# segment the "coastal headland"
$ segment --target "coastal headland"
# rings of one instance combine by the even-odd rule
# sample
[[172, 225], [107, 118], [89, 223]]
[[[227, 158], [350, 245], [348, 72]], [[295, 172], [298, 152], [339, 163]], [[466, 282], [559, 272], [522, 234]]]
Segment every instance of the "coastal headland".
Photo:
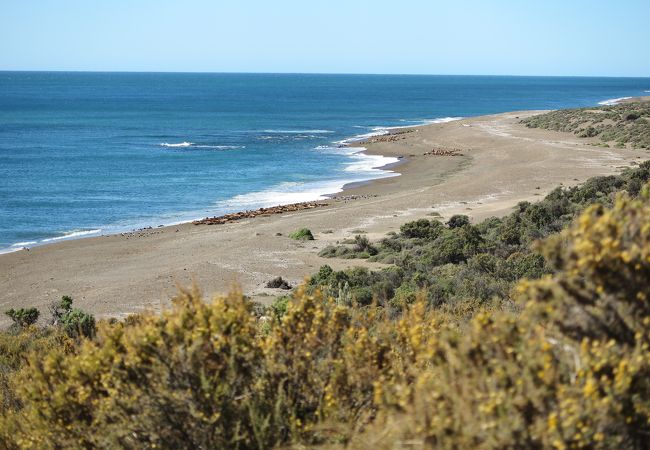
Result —
[[[405, 222], [438, 214], [443, 218], [463, 213], [475, 220], [507, 214], [519, 201], [535, 201], [560, 185], [575, 185], [593, 176], [616, 173], [648, 158], [646, 150], [600, 146], [595, 138], [580, 138], [570, 133], [528, 128], [519, 121], [543, 111], [521, 111], [465, 119], [398, 130], [354, 144], [366, 148], [366, 153], [397, 157], [401, 162], [389, 168], [401, 175], [352, 186], [326, 200], [243, 213], [173, 226], [145, 229], [128, 233], [66, 241], [0, 255], [0, 309], [33, 306], [45, 312], [48, 304], [64, 295], [72, 296], [77, 306], [100, 317], [122, 317], [131, 313], [164, 308], [179, 287], [195, 282], [208, 295], [227, 291], [236, 282], [246, 295], [257, 301], [268, 302], [281, 292], [265, 287], [268, 281], [280, 275], [294, 285], [326, 263], [337, 270], [356, 265], [379, 268], [379, 264], [356, 260], [323, 259], [317, 253], [326, 246], [363, 234], [372, 240], [379, 239]], [[301, 228], [309, 228], [315, 237], [313, 241], [294, 241], [288, 235]], [[7, 325], [3, 316], [0, 325]]]

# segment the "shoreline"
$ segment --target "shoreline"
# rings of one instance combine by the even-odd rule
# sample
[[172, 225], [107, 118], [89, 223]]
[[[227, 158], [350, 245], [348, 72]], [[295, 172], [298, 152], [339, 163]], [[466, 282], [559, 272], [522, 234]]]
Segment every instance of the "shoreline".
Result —
[[[191, 218], [155, 225], [151, 224], [141, 227], [126, 226], [122, 228], [116, 225], [106, 225], [88, 230], [75, 230], [67, 232], [60, 236], [55, 236], [34, 241], [18, 242], [4, 248], [0, 248], [0, 256], [50, 245], [66, 241], [135, 233], [157, 228], [171, 227], [194, 223], [209, 218], [209, 216], [199, 216]], [[397, 175], [385, 175], [358, 181], [345, 182], [334, 192], [327, 192], [317, 195], [312, 199], [299, 202], [283, 202], [252, 209], [237, 209], [227, 210], [219, 216], [233, 215], [250, 213], [259, 209], [272, 209], [304, 203], [326, 201], [345, 192], [346, 190], [382, 179], [402, 175], [391, 170], [402, 163], [401, 158], [396, 161], [389, 162], [380, 166], [373, 167], [369, 170], [378, 170], [384, 173], [393, 173]], [[359, 150], [347, 155], [351, 156], [361, 154], [371, 156], [381, 156], [387, 158], [392, 156], [366, 153], [366, 149], [359, 145], [372, 137], [390, 134], [392, 130], [422, 126], [426, 126], [426, 123], [421, 125], [412, 125], [388, 127], [374, 127], [378, 130], [358, 135], [338, 141], [332, 142], [332, 145], [336, 145], [341, 148], [355, 148]], [[165, 221], [161, 219], [152, 221], [152, 223]], [[256, 192], [252, 191], [242, 195], [249, 195]], [[441, 120], [445, 121], [450, 118], [444, 118], [431, 121]], [[104, 233], [103, 229], [107, 228], [111, 230]]]
[[[331, 143], [342, 148], [355, 148], [359, 150], [348, 155], [349, 156], [360, 154], [371, 156], [379, 156], [387, 158], [397, 158], [397, 161], [387, 163], [381, 166], [371, 167], [371, 170], [377, 170], [387, 173], [393, 173], [397, 175], [389, 175], [357, 181], [345, 182], [336, 192], [320, 194], [314, 198], [298, 202], [282, 202], [251, 209], [234, 209], [226, 211], [219, 216], [243, 214], [249, 213], [258, 209], [272, 209], [302, 203], [327, 201], [338, 196], [344, 195], [348, 191], [352, 191], [372, 184], [384, 179], [404, 175], [394, 169], [408, 162], [408, 158], [403, 155], [397, 157], [389, 152], [369, 152], [366, 146], [374, 143], [373, 139], [384, 136], [401, 135], [400, 130], [418, 129], [424, 127], [472, 118], [458, 117], [444, 117], [425, 121], [419, 124], [396, 126], [375, 126], [371, 131], [340, 140]], [[15, 243], [5, 248], [0, 248], [0, 256], [55, 244], [61, 242], [142, 232], [147, 230], [179, 226], [194, 223], [208, 218], [211, 216], [199, 216], [191, 218], [154, 225], [147, 225], [143, 227], [132, 227], [128, 226], [121, 228], [116, 225], [103, 225], [110, 230], [105, 233], [101, 227], [90, 230], [75, 230], [67, 232], [61, 236], [55, 236], [37, 241], [21, 242]], [[638, 101], [650, 101], [650, 96], [636, 96], [608, 99], [598, 102], [596, 106], [607, 106]], [[164, 222], [164, 220], [152, 220], [152, 223], [159, 222]], [[244, 194], [248, 195], [254, 192]]]
[[[235, 282], [240, 284], [245, 294], [257, 301], [268, 302], [281, 292], [264, 287], [268, 280], [280, 275], [294, 285], [326, 263], [337, 270], [351, 266], [382, 267], [363, 260], [340, 260], [319, 258], [318, 253], [322, 248], [361, 233], [376, 241], [408, 221], [431, 216], [434, 212], [446, 217], [459, 213], [470, 215], [473, 221], [506, 213], [521, 200], [535, 201], [558, 186], [576, 184], [592, 176], [615, 173], [649, 157], [641, 150], [606, 148], [591, 145], [592, 141], [568, 133], [526, 128], [518, 120], [542, 111], [519, 111], [414, 127], [399, 139], [383, 139], [354, 143], [369, 154], [396, 157], [400, 175], [347, 185], [344, 190], [323, 201], [329, 206], [242, 219], [217, 226], [194, 225], [190, 223], [139, 230], [125, 233], [61, 241], [20, 251], [0, 255], [0, 308], [35, 306], [45, 312], [47, 304], [63, 295], [70, 295], [78, 306], [100, 317], [117, 317], [144, 310], [159, 310], [167, 306], [178, 285], [186, 286], [195, 281], [208, 295], [226, 291]], [[286, 236], [302, 227], [310, 228], [316, 237], [314, 241], [294, 241]], [[434, 149], [460, 150], [462, 155], [431, 154]]]

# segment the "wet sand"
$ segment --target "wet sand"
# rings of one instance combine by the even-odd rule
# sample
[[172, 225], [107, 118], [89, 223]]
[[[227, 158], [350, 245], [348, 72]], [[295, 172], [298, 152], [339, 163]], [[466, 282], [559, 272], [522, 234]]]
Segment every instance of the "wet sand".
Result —
[[[295, 285], [326, 263], [338, 270], [353, 265], [380, 266], [358, 260], [323, 259], [316, 255], [324, 247], [363, 232], [371, 239], [379, 239], [405, 222], [439, 212], [444, 218], [457, 213], [468, 214], [474, 222], [490, 216], [507, 214], [515, 204], [523, 200], [536, 201], [560, 184], [574, 185], [596, 175], [611, 174], [649, 158], [647, 151], [598, 147], [595, 140], [583, 139], [567, 133], [527, 128], [518, 121], [541, 111], [524, 111], [485, 116], [413, 128], [390, 139], [376, 139], [362, 144], [370, 153], [403, 158], [392, 169], [402, 175], [350, 187], [327, 202], [327, 206], [241, 220], [220, 225], [183, 225], [143, 230], [137, 232], [60, 242], [0, 256], [0, 311], [15, 307], [36, 306], [46, 316], [48, 304], [64, 295], [73, 296], [76, 306], [102, 317], [119, 317], [144, 310], [158, 310], [168, 304], [178, 285], [198, 284], [206, 295], [227, 291], [233, 283], [239, 283], [246, 294], [259, 301], [268, 302], [285, 291], [265, 288], [266, 282], [279, 275]], [[316, 240], [301, 242], [290, 239], [287, 234], [304, 227], [311, 229]], [[3, 315], [0, 325], [8, 324]]]

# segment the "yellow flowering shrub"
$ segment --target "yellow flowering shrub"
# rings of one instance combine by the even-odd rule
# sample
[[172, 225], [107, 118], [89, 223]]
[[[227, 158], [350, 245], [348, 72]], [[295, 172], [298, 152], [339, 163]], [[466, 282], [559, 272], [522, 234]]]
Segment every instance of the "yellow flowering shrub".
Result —
[[[477, 314], [461, 334], [442, 330], [436, 339], [427, 341], [429, 364], [423, 366], [415, 381], [385, 383], [376, 399], [379, 416], [369, 432], [355, 436], [352, 441], [354, 448], [391, 446], [402, 443], [423, 447], [448, 448], [646, 448], [650, 440], [650, 318], [647, 294], [650, 287], [650, 202], [647, 189], [637, 201], [620, 196], [610, 211], [597, 206], [588, 209], [572, 227], [543, 246], [547, 258], [553, 261], [558, 270], [556, 276], [520, 283], [516, 290], [523, 309], [521, 313], [490, 311]], [[402, 394], [397, 402], [394, 393]]]
[[569, 229], [541, 245], [546, 258], [557, 268], [555, 274], [533, 281], [520, 281], [513, 294], [518, 306], [511, 308], [498, 301], [482, 303], [472, 299], [436, 308], [429, 305], [424, 294], [398, 312], [378, 305], [345, 306], [315, 290], [297, 289], [282, 315], [258, 320], [250, 303], [237, 292], [205, 302], [196, 290], [181, 293], [169, 311], [119, 323], [101, 323], [95, 337], [64, 345], [36, 345], [21, 369], [2, 371], [3, 413], [0, 422], [1, 448], [266, 448], [296, 445], [356, 448], [552, 448], [627, 449], [648, 448], [650, 440], [650, 198], [647, 187], [636, 201], [620, 195], [611, 209], [595, 206], [587, 209]]
[[133, 326], [101, 326], [96, 341], [85, 340], [75, 355], [69, 356], [62, 351], [54, 350], [45, 355], [33, 354], [28, 366], [18, 375], [15, 384], [25, 406], [17, 413], [15, 422], [20, 431], [15, 439], [18, 446], [26, 448], [161, 447], [213, 448], [251, 445], [254, 438], [249, 425], [248, 414], [251, 380], [263, 356], [256, 337], [257, 327], [248, 305], [239, 292], [207, 304], [202, 301], [198, 292], [184, 292], [175, 299], [173, 308], [159, 316], [144, 316]]

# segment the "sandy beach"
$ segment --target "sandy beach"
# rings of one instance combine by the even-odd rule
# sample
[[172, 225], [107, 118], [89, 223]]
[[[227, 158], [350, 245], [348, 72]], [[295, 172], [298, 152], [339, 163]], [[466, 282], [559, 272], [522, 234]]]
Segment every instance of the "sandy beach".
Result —
[[[444, 218], [457, 213], [467, 214], [475, 221], [508, 213], [515, 204], [524, 200], [535, 201], [557, 186], [577, 184], [592, 176], [611, 174], [649, 158], [644, 150], [595, 147], [596, 141], [577, 137], [572, 134], [527, 128], [518, 121], [541, 111], [525, 111], [478, 117], [406, 129], [362, 144], [369, 153], [400, 157], [402, 162], [391, 168], [402, 175], [351, 187], [336, 195], [323, 207], [237, 221], [221, 225], [182, 225], [143, 230], [137, 232], [67, 241], [0, 255], [0, 308], [37, 306], [46, 317], [47, 305], [64, 295], [73, 296], [76, 305], [101, 317], [121, 317], [130, 313], [164, 308], [179, 286], [196, 282], [207, 295], [226, 291], [235, 283], [240, 284], [245, 294], [258, 301], [267, 302], [285, 291], [265, 288], [266, 282], [279, 275], [295, 285], [326, 263], [338, 270], [352, 265], [379, 266], [359, 260], [323, 259], [316, 254], [326, 246], [364, 232], [371, 239], [377, 239], [408, 221], [440, 213]], [[312, 229], [315, 241], [298, 242], [287, 236], [303, 226]], [[9, 323], [2, 315], [0, 326]]]

